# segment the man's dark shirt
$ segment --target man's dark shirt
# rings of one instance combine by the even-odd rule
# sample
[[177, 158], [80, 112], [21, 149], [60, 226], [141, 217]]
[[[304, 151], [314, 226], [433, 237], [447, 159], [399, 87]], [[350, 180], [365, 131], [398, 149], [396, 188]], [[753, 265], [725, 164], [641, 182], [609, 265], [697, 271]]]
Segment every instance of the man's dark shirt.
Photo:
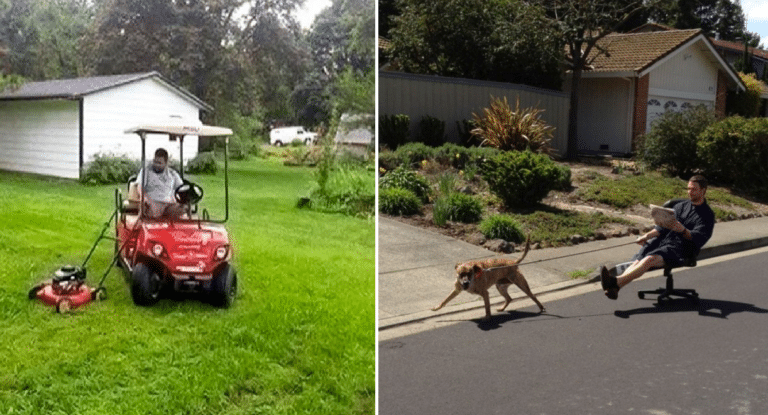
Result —
[[640, 259], [649, 255], [660, 255], [668, 265], [681, 265], [686, 258], [697, 255], [700, 250], [712, 235], [715, 222], [715, 215], [706, 202], [698, 206], [692, 204], [689, 199], [678, 203], [674, 206], [675, 218], [687, 228], [690, 232], [692, 239], [688, 240], [684, 238], [683, 233], [676, 232], [657, 226], [656, 230], [661, 234], [642, 247], [635, 259]]

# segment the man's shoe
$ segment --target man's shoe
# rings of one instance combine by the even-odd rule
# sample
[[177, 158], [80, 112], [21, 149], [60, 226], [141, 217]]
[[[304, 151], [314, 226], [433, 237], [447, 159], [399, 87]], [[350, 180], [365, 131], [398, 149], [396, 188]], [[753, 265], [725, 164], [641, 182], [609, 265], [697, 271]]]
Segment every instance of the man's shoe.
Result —
[[616, 277], [612, 276], [606, 267], [602, 265], [601, 270], [601, 284], [606, 296], [610, 299], [615, 300], [618, 298], [618, 292], [620, 288], [618, 285]]

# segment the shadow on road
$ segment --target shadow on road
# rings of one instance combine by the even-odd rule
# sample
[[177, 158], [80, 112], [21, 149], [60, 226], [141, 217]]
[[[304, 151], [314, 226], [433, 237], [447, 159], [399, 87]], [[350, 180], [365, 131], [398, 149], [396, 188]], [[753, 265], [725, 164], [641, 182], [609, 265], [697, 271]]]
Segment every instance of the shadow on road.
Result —
[[558, 315], [550, 314], [546, 312], [530, 312], [514, 310], [510, 310], [503, 314], [492, 315], [491, 320], [473, 319], [481, 330], [487, 331], [500, 328], [503, 324], [511, 322], [518, 322], [521, 320], [536, 317], [549, 318], [547, 319], [555, 318], [560, 319], [564, 317]]
[[767, 309], [760, 308], [753, 305], [744, 303], [720, 300], [700, 299], [698, 303], [692, 301], [687, 299], [675, 299], [671, 300], [666, 300], [661, 303], [654, 303], [652, 307], [647, 307], [628, 310], [618, 310], [614, 312], [615, 316], [626, 319], [633, 315], [662, 313], [679, 312], [688, 312], [697, 311], [699, 315], [720, 318], [727, 318], [730, 314], [743, 312], [762, 313], [768, 313]]

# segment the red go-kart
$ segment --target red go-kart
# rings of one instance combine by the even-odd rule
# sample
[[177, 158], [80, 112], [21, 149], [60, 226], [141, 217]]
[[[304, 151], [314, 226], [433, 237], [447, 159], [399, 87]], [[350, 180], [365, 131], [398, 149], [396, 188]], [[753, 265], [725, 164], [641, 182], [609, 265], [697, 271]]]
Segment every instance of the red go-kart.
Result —
[[[227, 136], [233, 134], [229, 128], [208, 126], [141, 126], [125, 131], [138, 134], [142, 144], [142, 166], [146, 167], [145, 152], [147, 135], [152, 134], [164, 134], [169, 136], [170, 140], [179, 142], [181, 165], [179, 171], [184, 183], [175, 190], [176, 201], [184, 205], [187, 212], [178, 219], [162, 218], [150, 218], [147, 214], [147, 207], [140, 199], [141, 184], [134, 180], [128, 183], [128, 198], [124, 200], [120, 191], [116, 195], [116, 203], [119, 213], [116, 228], [115, 254], [119, 265], [125, 270], [134, 303], [143, 306], [155, 305], [164, 292], [200, 293], [212, 304], [225, 308], [231, 306], [237, 294], [237, 275], [231, 263], [232, 255], [232, 245], [224, 224], [228, 220], [229, 210]], [[207, 211], [198, 212], [198, 203], [203, 197], [203, 188], [184, 179], [183, 139], [186, 135], [224, 137], [225, 143], [225, 218], [221, 220], [211, 220]]]

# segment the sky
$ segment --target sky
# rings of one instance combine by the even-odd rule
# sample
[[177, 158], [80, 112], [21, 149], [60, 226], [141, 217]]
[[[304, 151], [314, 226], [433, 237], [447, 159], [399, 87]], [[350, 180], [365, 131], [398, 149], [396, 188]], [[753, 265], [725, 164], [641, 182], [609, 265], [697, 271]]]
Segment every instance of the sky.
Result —
[[762, 42], [761, 43], [768, 48], [768, 0], [741, 0], [741, 6], [747, 20], [747, 31], [759, 34]]
[[298, 10], [296, 16], [302, 28], [309, 29], [317, 14], [326, 8], [332, 5], [332, 0], [305, 0], [304, 6]]

